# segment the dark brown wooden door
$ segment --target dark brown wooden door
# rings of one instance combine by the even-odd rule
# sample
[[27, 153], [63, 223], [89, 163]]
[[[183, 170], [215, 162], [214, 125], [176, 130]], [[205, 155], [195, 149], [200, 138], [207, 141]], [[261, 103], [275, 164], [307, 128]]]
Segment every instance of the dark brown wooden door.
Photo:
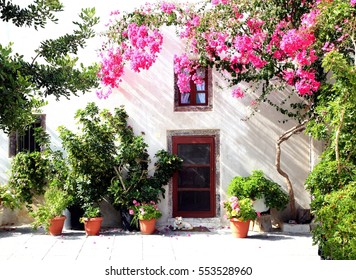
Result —
[[192, 217], [215, 217], [215, 161], [214, 136], [174, 136], [172, 140], [173, 146], [173, 152], [183, 159], [183, 165], [181, 169], [173, 175], [173, 216]]

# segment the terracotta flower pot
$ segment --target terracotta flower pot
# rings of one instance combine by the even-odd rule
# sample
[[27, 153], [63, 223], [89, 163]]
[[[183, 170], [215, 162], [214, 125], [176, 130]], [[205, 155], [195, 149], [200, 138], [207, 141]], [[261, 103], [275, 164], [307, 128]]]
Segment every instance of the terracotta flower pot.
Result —
[[149, 220], [139, 220], [140, 228], [140, 232], [143, 234], [153, 234], [155, 231], [156, 219], [153, 219]]
[[239, 238], [243, 238], [247, 237], [249, 229], [250, 220], [246, 221], [241, 221], [237, 219], [230, 219], [230, 226], [232, 233], [233, 237]]
[[101, 217], [97, 217], [93, 218], [84, 218], [84, 225], [85, 231], [88, 236], [99, 235], [100, 230], [101, 228], [101, 224], [103, 220], [103, 218]]
[[66, 216], [62, 215], [64, 216], [60, 216], [54, 217], [54, 218], [50, 220], [50, 225], [48, 229], [49, 233], [54, 236], [59, 235], [62, 233], [63, 228], [66, 217]]

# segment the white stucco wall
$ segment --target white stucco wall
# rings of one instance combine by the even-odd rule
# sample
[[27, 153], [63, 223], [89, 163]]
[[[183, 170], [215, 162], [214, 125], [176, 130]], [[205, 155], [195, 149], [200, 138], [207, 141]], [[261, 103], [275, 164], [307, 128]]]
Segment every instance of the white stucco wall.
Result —
[[[63, 99], [59, 102], [49, 98], [49, 104], [42, 111], [47, 115], [46, 124], [54, 146], [60, 147], [60, 143], [56, 129], [60, 124], [74, 129], [73, 117], [76, 110], [84, 107], [89, 101], [94, 101], [102, 108], [113, 108], [124, 104], [130, 117], [129, 122], [137, 133], [144, 131], [146, 135], [145, 139], [149, 146], [149, 153], [153, 156], [158, 149], [167, 149], [167, 130], [212, 129], [220, 130], [220, 160], [219, 164], [220, 174], [220, 195], [223, 200], [226, 196], [226, 188], [233, 177], [239, 175], [249, 175], [252, 170], [261, 169], [271, 178], [286, 187], [284, 180], [277, 172], [274, 166], [276, 140], [283, 132], [293, 126], [293, 121], [283, 125], [277, 122], [284, 117], [267, 105], [262, 105], [259, 114], [247, 121], [241, 121], [248, 113], [247, 107], [251, 101], [250, 97], [239, 99], [233, 98], [229, 89], [222, 89], [218, 86], [224, 86], [223, 80], [213, 71], [213, 77], [214, 97], [213, 110], [208, 112], [173, 112], [174, 97], [173, 78], [173, 58], [174, 54], [181, 52], [181, 44], [171, 29], [166, 28], [163, 49], [157, 63], [153, 65], [150, 71], [143, 71], [139, 74], [131, 72], [128, 68], [119, 89], [114, 92], [107, 100], [100, 100], [96, 97], [95, 92], [67, 100]], [[13, 48], [29, 57], [34, 56], [30, 51], [35, 49], [41, 39], [71, 31], [72, 27], [68, 19], [74, 20], [76, 15], [80, 10], [80, 6], [96, 7], [98, 13], [102, 18], [102, 25], [106, 22], [105, 18], [112, 9], [131, 9], [136, 6], [147, 1], [122, 1], [104, 0], [78, 1], [62, 0], [66, 7], [66, 11], [58, 25], [52, 25], [49, 31], [35, 33], [15, 28], [16, 32], [7, 25], [0, 25], [3, 45], [5, 40], [17, 42]], [[309, 138], [304, 135], [293, 136], [287, 143], [282, 144], [282, 167], [290, 176], [295, 188], [296, 201], [302, 208], [308, 208], [310, 200], [309, 194], [304, 190], [303, 183], [310, 169], [310, 159]], [[8, 153], [8, 140], [6, 135], [0, 134], [0, 182], [6, 181], [6, 173], [9, 166]], [[93, 40], [86, 51], [81, 53], [83, 62], [97, 61], [95, 50], [99, 45], [98, 40]], [[170, 217], [171, 209], [167, 199], [161, 202], [160, 206], [164, 214], [161, 220], [163, 224]], [[314, 145], [313, 154], [319, 150]], [[284, 95], [280, 92], [276, 98]], [[100, 25], [98, 31], [104, 26]], [[24, 43], [19, 45], [19, 40]]]

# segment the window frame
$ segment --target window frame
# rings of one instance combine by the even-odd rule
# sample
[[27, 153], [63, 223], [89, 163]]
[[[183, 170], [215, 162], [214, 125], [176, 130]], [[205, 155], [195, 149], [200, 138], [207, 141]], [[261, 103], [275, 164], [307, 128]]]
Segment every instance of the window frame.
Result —
[[[24, 135], [18, 131], [15, 131], [10, 133], [9, 138], [9, 158], [16, 156], [16, 154], [20, 152], [25, 151], [25, 149], [20, 149], [19, 144], [20, 140], [18, 139]], [[28, 129], [23, 133], [25, 133], [34, 127], [35, 124], [39, 124], [45, 131], [46, 127], [46, 115], [44, 114], [37, 114], [35, 115], [36, 119], [33, 123], [29, 125]], [[40, 147], [40, 150], [42, 150], [42, 147]]]
[[[205, 68], [205, 91], [196, 91], [196, 85], [191, 78], [190, 85], [191, 89], [194, 89], [190, 91], [191, 97], [190, 96], [191, 102], [188, 104], [181, 102], [181, 98], [182, 94], [179, 90], [177, 83], [178, 79], [177, 74], [174, 74], [174, 112], [201, 111], [211, 111], [213, 108], [213, 101], [212, 78], [212, 73], [211, 68], [207, 67], [203, 67]], [[205, 92], [205, 103], [196, 103], [196, 97], [197, 93], [202, 93], [200, 92]]]

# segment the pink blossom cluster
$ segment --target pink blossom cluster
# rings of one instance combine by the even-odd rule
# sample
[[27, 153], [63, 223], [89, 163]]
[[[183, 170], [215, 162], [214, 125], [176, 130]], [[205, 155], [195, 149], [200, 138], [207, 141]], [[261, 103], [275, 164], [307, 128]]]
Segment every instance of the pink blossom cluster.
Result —
[[[110, 88], [114, 88], [118, 86], [118, 84], [121, 80], [120, 79], [124, 73], [124, 63], [122, 55], [120, 48], [108, 48], [105, 53], [103, 52], [100, 53], [101, 61], [101, 68], [98, 74], [99, 78], [100, 77], [102, 82], [105, 86], [109, 86]], [[105, 94], [104, 96], [102, 92], [97, 94], [99, 98], [105, 98]]]
[[179, 55], [181, 56], [175, 55], [174, 58], [174, 71], [177, 76], [177, 84], [179, 89], [181, 93], [185, 93], [190, 92], [190, 87], [191, 73], [193, 70], [193, 61], [190, 60], [186, 54]]
[[207, 43], [206, 49], [208, 53], [220, 55], [228, 50], [228, 48], [226, 44], [227, 39], [229, 35], [222, 32], [211, 32], [207, 34], [204, 34], [204, 38], [206, 39]]
[[197, 15], [195, 15], [185, 23], [185, 26], [183, 30], [180, 34], [180, 38], [193, 38], [195, 35], [196, 34], [195, 29], [197, 27], [200, 25], [200, 17]]
[[295, 84], [295, 87], [300, 94], [303, 95], [307, 94], [310, 95], [314, 92], [317, 91], [320, 85], [320, 82], [316, 81], [315, 72], [312, 70], [307, 70], [297, 69], [296, 74], [297, 80]]
[[[265, 36], [259, 32], [250, 36], [246, 34], [239, 35], [235, 37], [234, 42], [235, 53], [231, 57], [230, 61], [233, 68], [237, 64], [242, 65], [246, 65], [251, 63], [255, 68], [260, 69], [264, 67], [267, 63], [267, 61], [263, 60], [259, 54], [258, 55], [256, 51], [261, 49]], [[236, 67], [232, 69], [234, 69], [238, 74], [241, 70], [241, 67]]]
[[294, 86], [301, 96], [307, 94], [309, 95], [318, 90], [320, 83], [316, 80], [315, 73], [311, 70], [306, 70], [310, 65], [318, 59], [316, 52], [312, 47], [315, 41], [315, 37], [314, 34], [310, 28], [315, 24], [316, 18], [319, 13], [319, 10], [314, 10], [302, 17], [302, 26], [298, 29], [288, 29], [289, 25], [287, 21], [282, 21], [277, 25], [270, 42], [267, 48], [267, 52], [271, 54], [273, 58], [277, 59], [281, 63], [291, 62], [295, 65], [295, 69], [283, 70], [282, 77], [289, 85]]
[[143, 25], [139, 26], [133, 23], [128, 26], [128, 34], [127, 34], [131, 47], [126, 49], [124, 53], [124, 59], [131, 62], [131, 67], [134, 71], [138, 72], [142, 69], [148, 70], [152, 65], [156, 61], [157, 55], [160, 51], [162, 46], [163, 40], [162, 34], [155, 28], [152, 32], [147, 26]]
[[350, 0], [350, 4], [353, 8], [356, 4], [356, 0]]
[[236, 87], [238, 88], [233, 89], [232, 94], [232, 96], [236, 98], [240, 98], [244, 97], [244, 93], [240, 87]]
[[212, 0], [211, 2], [213, 5], [224, 4], [224, 5], [230, 2], [230, 0]]
[[[301, 26], [297, 29], [291, 27], [290, 18], [281, 21], [277, 24], [273, 34], [269, 34], [264, 30], [265, 22], [257, 18], [248, 17], [241, 11], [237, 5], [233, 5], [230, 0], [211, 0], [214, 9], [219, 9], [223, 5], [232, 4], [223, 9], [231, 8], [231, 18], [227, 19], [226, 29], [211, 27], [202, 32], [201, 27], [202, 18], [191, 9], [186, 7], [185, 14], [177, 11], [183, 11], [178, 4], [172, 4], [166, 0], [157, 5], [148, 5], [136, 12], [143, 16], [157, 12], [158, 18], [166, 19], [162, 14], [170, 14], [176, 11], [177, 15], [177, 25], [181, 27], [180, 38], [187, 39], [191, 53], [196, 54], [205, 54], [201, 57], [211, 63], [221, 63], [221, 70], [226, 70], [232, 75], [244, 73], [251, 70], [257, 72], [263, 68], [271, 61], [277, 65], [279, 69], [285, 69], [280, 76], [288, 85], [294, 86], [300, 95], [311, 94], [318, 90], [320, 84], [316, 79], [315, 72], [311, 69], [313, 64], [318, 58], [314, 49], [315, 37], [313, 31], [313, 27], [320, 12], [318, 9], [312, 9], [309, 13], [302, 16]], [[123, 25], [119, 26], [120, 38], [116, 48], [107, 49], [105, 54], [101, 54], [102, 66], [99, 74], [104, 85], [113, 88], [117, 87], [124, 72], [124, 66], [126, 62], [130, 62], [131, 68], [137, 72], [149, 69], [157, 58], [157, 54], [161, 51], [163, 39], [158, 29], [154, 29], [147, 26], [128, 22], [127, 28]], [[174, 71], [177, 76], [179, 90], [183, 93], [190, 91], [190, 81], [193, 80], [197, 84], [202, 83], [202, 77], [196, 74], [198, 63], [189, 59], [187, 55], [174, 56]], [[231, 91], [234, 97], [240, 98], [244, 96], [244, 92], [238, 87]], [[330, 44], [325, 44], [322, 50], [329, 51], [335, 46]], [[351, 0], [350, 4], [355, 6], [356, 0]], [[119, 14], [117, 11], [112, 14]]]
[[[101, 79], [102, 84], [107, 87], [113, 88], [117, 88], [124, 73], [124, 66], [126, 61], [130, 61], [132, 70], [139, 72], [143, 69], [148, 70], [156, 60], [157, 56], [161, 49], [163, 41], [163, 38], [161, 34], [157, 29], [151, 30], [146, 26], [144, 25], [139, 26], [134, 23], [128, 25], [127, 31], [121, 33], [122, 35], [127, 38], [127, 41], [121, 43], [115, 48], [111, 47], [106, 49], [105, 52], [101, 52], [99, 55], [101, 59], [101, 68], [98, 75]], [[105, 98], [109, 95], [111, 91], [108, 91], [106, 95], [102, 91], [97, 93], [99, 98]]]
[[232, 209], [233, 210], [234, 210], [238, 213], [240, 210], [239, 205], [238, 198], [234, 196], [233, 196], [229, 198], [230, 205]]
[[176, 7], [173, 3], [163, 2], [161, 4], [161, 8], [164, 13], [171, 14]]

